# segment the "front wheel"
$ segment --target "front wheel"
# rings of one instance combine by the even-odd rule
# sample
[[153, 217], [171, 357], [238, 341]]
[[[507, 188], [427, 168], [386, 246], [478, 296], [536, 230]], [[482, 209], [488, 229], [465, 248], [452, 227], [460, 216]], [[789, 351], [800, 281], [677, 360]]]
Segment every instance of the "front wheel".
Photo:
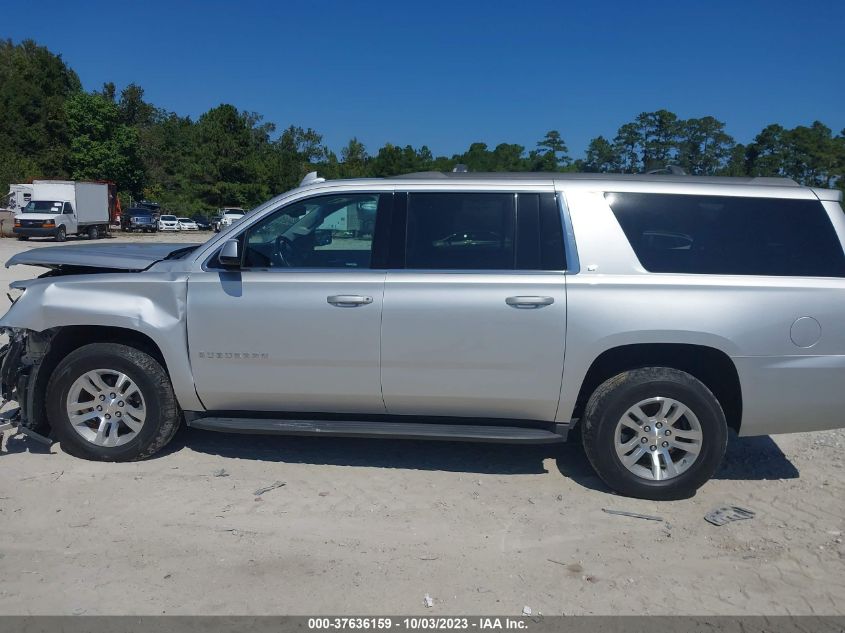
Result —
[[686, 372], [666, 367], [648, 367], [624, 372], [606, 381], [596, 389], [586, 405], [583, 422], [582, 439], [587, 456], [596, 471], [608, 486], [624, 495], [653, 500], [668, 500], [691, 497], [714, 473], [725, 453], [727, 441], [727, 425], [722, 407], [707, 386]]
[[64, 242], [66, 239], [66, 230], [64, 226], [60, 226], [57, 230], [55, 237], [55, 241], [58, 242]]
[[67, 452], [89, 460], [122, 462], [143, 459], [159, 451], [171, 440], [179, 426], [178, 407], [169, 378], [159, 362], [146, 353], [132, 347], [113, 343], [92, 343], [69, 353], [57, 366], [48, 384], [47, 408], [50, 424]]

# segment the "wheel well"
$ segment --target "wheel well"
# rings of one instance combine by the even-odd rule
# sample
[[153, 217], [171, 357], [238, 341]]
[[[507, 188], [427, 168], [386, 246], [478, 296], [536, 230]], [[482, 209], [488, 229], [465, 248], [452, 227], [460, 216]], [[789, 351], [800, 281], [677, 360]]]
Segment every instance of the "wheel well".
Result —
[[624, 371], [651, 366], [669, 367], [687, 372], [705, 384], [713, 393], [723, 408], [728, 426], [736, 432], [740, 429], [742, 413], [742, 398], [739, 378], [734, 364], [724, 352], [710, 347], [685, 344], [634, 344], [609, 349], [594, 360], [585, 377], [578, 396], [573, 417], [580, 418], [590, 397], [597, 387], [606, 380]]
[[163, 356], [158, 346], [151, 338], [137, 331], [124, 328], [104, 326], [66, 326], [55, 330], [46, 353], [39, 366], [34, 388], [33, 409], [31, 413], [32, 427], [45, 436], [49, 431], [49, 423], [46, 413], [46, 393], [49, 380], [60, 361], [70, 353], [78, 348], [91, 343], [118, 343], [139, 349], [156, 359], [167, 372], [167, 367]]

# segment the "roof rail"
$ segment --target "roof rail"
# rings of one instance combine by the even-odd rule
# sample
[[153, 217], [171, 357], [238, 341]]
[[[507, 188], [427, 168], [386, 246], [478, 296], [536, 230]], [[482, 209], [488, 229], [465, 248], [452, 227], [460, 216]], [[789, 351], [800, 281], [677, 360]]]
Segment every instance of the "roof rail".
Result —
[[791, 187], [800, 187], [799, 183], [789, 178], [778, 177], [720, 176], [706, 176], [659, 173], [641, 173], [635, 174], [568, 172], [451, 172], [430, 171], [409, 173], [386, 177], [391, 179], [436, 180], [495, 180], [499, 179], [526, 180], [545, 179], [559, 181], [619, 181], [642, 182], [687, 183], [694, 184], [786, 186]]
[[307, 185], [315, 184], [325, 182], [326, 178], [319, 177], [317, 171], [314, 171], [307, 173], [298, 186], [303, 187]]

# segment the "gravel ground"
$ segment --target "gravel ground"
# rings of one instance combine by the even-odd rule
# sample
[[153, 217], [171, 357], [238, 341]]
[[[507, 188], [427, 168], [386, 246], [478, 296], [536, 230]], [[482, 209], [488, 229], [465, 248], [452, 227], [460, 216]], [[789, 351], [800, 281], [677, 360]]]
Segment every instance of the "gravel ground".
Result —
[[[845, 502], [845, 431], [731, 440], [724, 467], [693, 499], [676, 502], [635, 501], [614, 495], [593, 475], [579, 445], [521, 447], [406, 441], [224, 435], [183, 429], [164, 453], [140, 464], [107, 464], [82, 461], [19, 437], [8, 438], [0, 458], [0, 517], [6, 536], [0, 548], [0, 614], [430, 614], [487, 613], [519, 615], [525, 606], [544, 614], [845, 614]], [[722, 503], [755, 510], [755, 518], [718, 527], [705, 523], [703, 514]], [[52, 244], [0, 239], [0, 260], [24, 248]], [[140, 241], [201, 241], [207, 234], [130, 237]], [[41, 271], [18, 267], [2, 271], [0, 285]], [[605, 508], [662, 516], [659, 522], [608, 514]], [[276, 481], [285, 484], [256, 497], [255, 491]], [[433, 607], [424, 606], [424, 595], [431, 595]]]

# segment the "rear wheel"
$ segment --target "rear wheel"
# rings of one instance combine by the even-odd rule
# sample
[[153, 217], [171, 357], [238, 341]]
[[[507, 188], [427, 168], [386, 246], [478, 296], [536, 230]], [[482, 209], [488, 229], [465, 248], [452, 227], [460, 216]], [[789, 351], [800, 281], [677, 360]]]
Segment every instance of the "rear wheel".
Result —
[[115, 343], [93, 343], [69, 353], [57, 366], [48, 384], [47, 409], [51, 425], [66, 451], [77, 456], [97, 461], [131, 461], [145, 458], [157, 452], [171, 440], [179, 425], [178, 407], [168, 376], [162, 367], [153, 357], [135, 348]]
[[712, 392], [701, 382], [686, 372], [670, 368], [652, 367], [624, 372], [604, 382], [592, 395], [585, 409], [582, 433], [582, 439], [586, 454], [599, 476], [613, 489], [628, 496], [657, 500], [669, 500], [689, 497], [712, 476], [724, 456], [727, 440], [727, 426], [722, 408]]
[[98, 227], [94, 226], [92, 226], [87, 229], [87, 235], [89, 240], [99, 239], [99, 231]]

